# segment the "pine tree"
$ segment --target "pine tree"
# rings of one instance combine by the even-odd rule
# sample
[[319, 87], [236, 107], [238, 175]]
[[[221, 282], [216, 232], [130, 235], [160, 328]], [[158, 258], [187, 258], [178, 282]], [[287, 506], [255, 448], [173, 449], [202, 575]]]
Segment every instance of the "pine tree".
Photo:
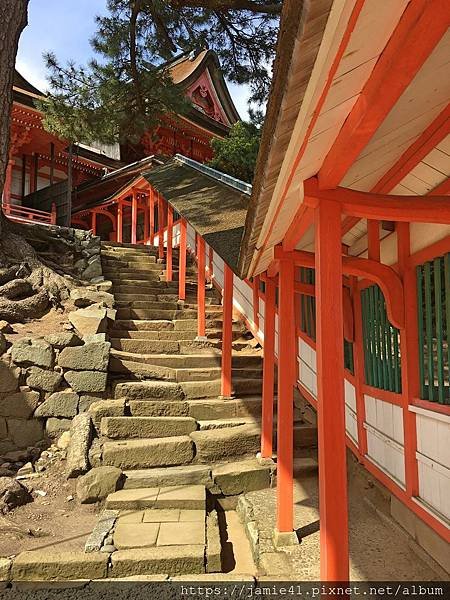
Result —
[[89, 142], [137, 141], [145, 131], [152, 129], [160, 120], [162, 115], [168, 113], [183, 114], [189, 105], [181, 90], [174, 85], [169, 74], [167, 62], [179, 53], [210, 48], [218, 54], [225, 75], [231, 82], [251, 84], [252, 101], [262, 103], [267, 98], [270, 81], [270, 67], [274, 55], [282, 0], [123, 0], [107, 0], [108, 15], [97, 18], [97, 32], [91, 43], [96, 57], [84, 68], [71, 63], [62, 66], [51, 52], [46, 58], [52, 92], [41, 107], [45, 114], [45, 124], [48, 130], [67, 139]]
[[[3, 0], [0, 4], [0, 54], [1, 58], [0, 65], [0, 199], [4, 188], [5, 178], [9, 157], [10, 127], [10, 118], [11, 114], [14, 68], [20, 34], [27, 24], [27, 13], [29, 0]], [[0, 209], [0, 236], [2, 233], [4, 219], [2, 211]]]
[[214, 151], [214, 157], [208, 164], [212, 167], [229, 174], [245, 182], [252, 182], [260, 143], [260, 130], [254, 123], [238, 122], [231, 129], [229, 136], [223, 139], [216, 139], [212, 140], [212, 144]]

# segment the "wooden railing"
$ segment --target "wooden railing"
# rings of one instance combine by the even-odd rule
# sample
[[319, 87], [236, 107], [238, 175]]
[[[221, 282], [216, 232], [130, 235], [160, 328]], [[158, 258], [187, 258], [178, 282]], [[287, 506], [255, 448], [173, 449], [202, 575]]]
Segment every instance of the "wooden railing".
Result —
[[49, 212], [33, 209], [19, 205], [17, 205], [6, 203], [2, 203], [2, 210], [5, 216], [12, 220], [30, 223], [37, 223], [47, 225], [52, 225], [56, 224], [57, 215], [56, 204], [53, 203], [51, 212]]

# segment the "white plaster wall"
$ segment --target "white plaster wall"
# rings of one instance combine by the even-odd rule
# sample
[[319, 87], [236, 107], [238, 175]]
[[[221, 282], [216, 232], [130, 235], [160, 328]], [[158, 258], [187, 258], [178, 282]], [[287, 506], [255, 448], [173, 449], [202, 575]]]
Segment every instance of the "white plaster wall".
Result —
[[411, 411], [416, 413], [417, 443], [417, 453], [419, 481], [419, 496], [438, 513], [450, 522], [450, 416], [412, 406]]
[[364, 397], [366, 417], [364, 425], [367, 432], [368, 455], [385, 473], [404, 486], [405, 480], [404, 440], [403, 423], [403, 413], [401, 407], [366, 394]]

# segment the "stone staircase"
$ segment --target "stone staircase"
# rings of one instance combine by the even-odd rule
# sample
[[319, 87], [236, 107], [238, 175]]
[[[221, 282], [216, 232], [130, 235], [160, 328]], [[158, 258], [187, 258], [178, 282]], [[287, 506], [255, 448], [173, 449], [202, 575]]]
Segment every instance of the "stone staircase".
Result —
[[[128, 553], [134, 542], [123, 542], [124, 528], [130, 531], [131, 539], [140, 540], [135, 526], [142, 523], [153, 535], [134, 546], [149, 557], [158, 555], [157, 545], [169, 545], [167, 541], [160, 544], [156, 528], [158, 513], [144, 514], [143, 510], [178, 510], [177, 527], [161, 523], [175, 520], [175, 513], [161, 515], [159, 522], [163, 530], [189, 532], [193, 526], [179, 511], [184, 504], [179, 491], [206, 490], [213, 496], [236, 496], [244, 492], [265, 488], [273, 484], [275, 473], [274, 461], [259, 459], [262, 379], [262, 351], [239, 321], [233, 324], [233, 398], [220, 398], [222, 310], [218, 293], [213, 289], [207, 289], [206, 340], [197, 341], [196, 275], [192, 264], [188, 268], [186, 298], [184, 303], [178, 303], [177, 271], [172, 282], [165, 282], [164, 263], [157, 260], [155, 248], [113, 243], [102, 243], [102, 261], [105, 276], [112, 281], [118, 317], [109, 333], [112, 348], [109, 370], [115, 400], [104, 401], [92, 416], [99, 433], [103, 465], [120, 467], [126, 474], [124, 489], [107, 499], [107, 507], [123, 508], [119, 516], [119, 535], [121, 551]], [[310, 448], [316, 446], [316, 427], [301, 420], [296, 408], [296, 419], [294, 435], [297, 455], [309, 457]], [[177, 502], [172, 506], [169, 500], [160, 506], [154, 498], [160, 498], [161, 490], [170, 498], [177, 495]], [[125, 509], [140, 516], [126, 516]], [[207, 522], [208, 514], [204, 511], [203, 521]], [[177, 264], [177, 249], [173, 263]], [[176, 533], [169, 539], [178, 539]]]

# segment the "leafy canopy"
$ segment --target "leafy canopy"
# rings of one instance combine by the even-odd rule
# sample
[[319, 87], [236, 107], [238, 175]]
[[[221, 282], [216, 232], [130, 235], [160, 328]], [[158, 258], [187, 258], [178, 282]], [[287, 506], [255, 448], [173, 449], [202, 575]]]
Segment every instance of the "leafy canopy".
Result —
[[96, 18], [97, 32], [91, 43], [95, 56], [86, 67], [78, 67], [73, 62], [62, 66], [52, 52], [45, 55], [52, 92], [41, 107], [45, 114], [45, 126], [51, 131], [68, 139], [89, 142], [137, 141], [145, 131], [153, 128], [165, 113], [183, 114], [189, 106], [180, 89], [174, 86], [165, 63], [181, 53], [209, 48], [217, 52], [225, 76], [232, 82], [250, 85], [252, 92], [251, 102], [262, 103], [267, 98], [270, 82], [270, 67], [274, 55], [282, 0], [108, 0], [106, 16]]
[[257, 158], [260, 142], [260, 130], [254, 123], [238, 122], [232, 126], [229, 136], [223, 139], [215, 139], [211, 141], [215, 155], [208, 165], [223, 172], [227, 173], [243, 181], [251, 183], [253, 179]]

